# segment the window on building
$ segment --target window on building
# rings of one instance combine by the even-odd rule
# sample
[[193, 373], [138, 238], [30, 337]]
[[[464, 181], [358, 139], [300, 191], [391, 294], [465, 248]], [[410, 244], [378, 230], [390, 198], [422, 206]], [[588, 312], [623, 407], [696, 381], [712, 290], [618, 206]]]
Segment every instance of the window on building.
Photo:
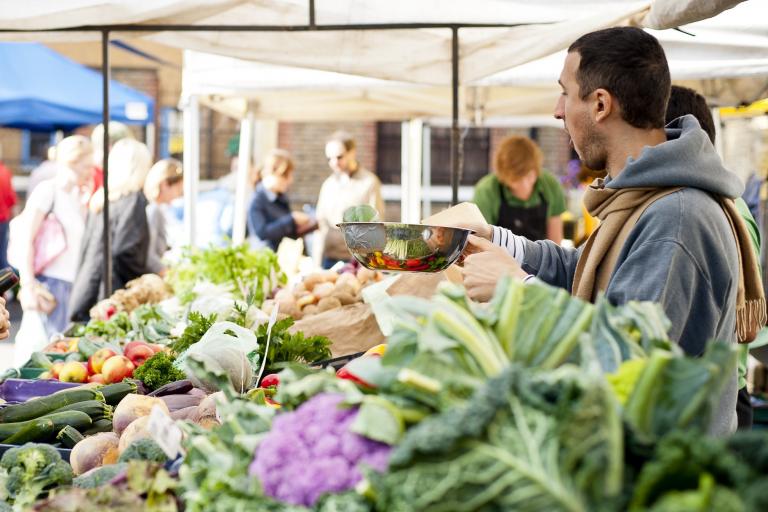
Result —
[[[376, 167], [378, 176], [384, 184], [401, 184], [401, 122], [379, 122], [377, 126], [377, 158]], [[473, 128], [462, 129], [463, 153], [461, 185], [473, 185], [490, 170], [490, 130], [486, 128]], [[451, 173], [451, 129], [447, 127], [431, 127], [431, 184], [436, 185], [450, 185]]]

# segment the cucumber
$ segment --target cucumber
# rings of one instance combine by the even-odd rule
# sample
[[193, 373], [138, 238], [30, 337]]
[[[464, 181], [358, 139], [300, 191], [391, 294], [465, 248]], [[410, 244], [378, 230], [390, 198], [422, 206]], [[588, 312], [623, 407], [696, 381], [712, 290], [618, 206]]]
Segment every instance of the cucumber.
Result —
[[58, 409], [72, 404], [89, 400], [98, 400], [104, 403], [105, 399], [101, 391], [79, 387], [78, 388], [66, 389], [44, 397], [34, 398], [22, 403], [8, 406], [0, 410], [0, 426], [5, 423], [15, 423], [41, 417]]
[[125, 381], [117, 383], [102, 386], [98, 389], [104, 396], [106, 403], [110, 405], [116, 406], [126, 395], [137, 392], [137, 386], [135, 382]]
[[89, 415], [93, 421], [105, 418], [111, 420], [113, 412], [113, 407], [98, 400], [89, 400], [87, 401], [79, 402], [62, 407], [56, 410], [55, 412], [73, 411], [80, 411]]
[[48, 438], [53, 436], [55, 426], [54, 421], [49, 418], [38, 418], [27, 422], [27, 424], [12, 435], [2, 440], [3, 444], [21, 445], [28, 442], [32, 442], [42, 437]]
[[30, 363], [35, 363], [30, 366], [33, 367], [43, 368], [47, 370], [51, 370], [53, 363], [43, 352], [37, 351], [32, 353], [30, 357]]
[[[25, 435], [31, 435], [35, 441], [46, 441], [51, 439], [60, 430], [68, 425], [79, 430], [84, 430], [92, 426], [92, 420], [86, 413], [79, 411], [65, 411], [48, 414], [40, 418], [20, 422], [0, 424], [0, 439], [8, 439], [25, 429], [31, 426], [33, 432]], [[39, 428], [38, 420], [49, 420], [53, 422], [53, 430], [51, 431]]]
[[79, 442], [86, 438], [76, 429], [68, 425], [59, 431], [56, 436], [56, 440], [60, 442], [67, 448], [72, 448]]
[[105, 432], [111, 432], [113, 429], [113, 424], [111, 420], [105, 419], [101, 419], [93, 422], [91, 427], [81, 431], [85, 437], [98, 433]]

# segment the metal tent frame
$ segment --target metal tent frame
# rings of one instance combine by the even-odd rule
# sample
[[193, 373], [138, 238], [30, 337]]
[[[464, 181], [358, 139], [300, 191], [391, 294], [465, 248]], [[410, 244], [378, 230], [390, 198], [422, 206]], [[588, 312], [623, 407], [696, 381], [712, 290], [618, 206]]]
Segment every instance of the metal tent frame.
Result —
[[[451, 86], [452, 92], [451, 153], [450, 157], [451, 175], [452, 205], [457, 203], [459, 184], [461, 178], [460, 167], [459, 92], [459, 28], [510, 28], [522, 26], [526, 24], [442, 23], [424, 23], [338, 24], [318, 25], [315, 20], [315, 0], [308, 0], [308, 23], [304, 25], [233, 25], [145, 24], [121, 24], [97, 26], [83, 26], [41, 30], [37, 29], [19, 30], [0, 29], [1, 33], [97, 32], [101, 32], [103, 116], [102, 121], [104, 126], [103, 155], [109, 155], [109, 95], [110, 89], [109, 36], [111, 32], [284, 32], [336, 31], [359, 30], [363, 31], [378, 30], [435, 29], [450, 29], [452, 34], [451, 55]], [[104, 254], [103, 274], [105, 289], [108, 295], [112, 293], [111, 233], [109, 229], [105, 229], [103, 238]], [[108, 157], [103, 162], [104, 184], [103, 188], [104, 198], [103, 215], [105, 226], [109, 225]]]

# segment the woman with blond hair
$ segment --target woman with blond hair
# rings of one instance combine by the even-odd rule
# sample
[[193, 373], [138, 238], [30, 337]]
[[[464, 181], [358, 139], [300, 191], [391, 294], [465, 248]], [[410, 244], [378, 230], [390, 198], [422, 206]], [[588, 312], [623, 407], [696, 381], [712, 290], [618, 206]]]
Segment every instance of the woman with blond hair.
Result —
[[165, 269], [162, 259], [169, 249], [166, 226], [166, 207], [172, 202], [183, 195], [183, 172], [182, 163], [176, 159], [168, 158], [156, 162], [149, 171], [144, 186], [144, 193], [149, 202], [146, 211], [150, 235], [150, 239], [147, 260], [147, 270], [152, 273], [163, 274]]
[[306, 233], [314, 227], [311, 217], [305, 213], [291, 210], [286, 193], [293, 182], [294, 163], [288, 151], [277, 149], [268, 154], [260, 171], [261, 180], [255, 190], [248, 209], [248, 228], [251, 235], [256, 237], [275, 251], [281, 240], [286, 237], [295, 238]]
[[22, 224], [13, 230], [14, 251], [21, 261], [15, 262], [18, 267], [21, 285], [19, 299], [25, 314], [41, 315], [47, 336], [63, 331], [68, 323], [68, 304], [77, 267], [84, 231], [86, 209], [84, 202], [87, 197], [93, 163], [93, 150], [89, 139], [83, 136], [75, 135], [62, 140], [55, 148], [56, 173], [54, 177], [38, 184], [28, 198], [20, 220]]
[[502, 141], [494, 157], [495, 172], [482, 178], [475, 187], [474, 201], [480, 209], [489, 224], [505, 227], [515, 233], [531, 240], [539, 240], [548, 239], [560, 244], [563, 237], [563, 225], [560, 216], [566, 209], [565, 195], [557, 179], [550, 174], [542, 170], [543, 155], [538, 145], [528, 137], [518, 136], [510, 136]]
[[127, 282], [146, 273], [146, 262], [150, 236], [146, 214], [147, 200], [143, 192], [144, 183], [151, 165], [151, 155], [145, 144], [132, 139], [122, 139], [115, 144], [109, 154], [109, 226], [105, 226], [103, 217], [104, 199], [103, 191], [99, 190], [91, 199], [86, 224], [86, 231], [70, 302], [70, 314], [73, 321], [88, 321], [90, 308], [100, 299], [106, 297], [103, 268], [104, 251], [103, 240], [105, 229], [109, 229], [111, 237], [112, 275], [112, 290], [122, 289]]

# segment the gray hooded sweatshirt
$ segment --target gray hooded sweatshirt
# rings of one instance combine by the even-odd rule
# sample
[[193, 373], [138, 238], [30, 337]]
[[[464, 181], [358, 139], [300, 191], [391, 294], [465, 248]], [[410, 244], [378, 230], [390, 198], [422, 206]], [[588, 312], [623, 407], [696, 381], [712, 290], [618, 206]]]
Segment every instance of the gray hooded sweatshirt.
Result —
[[[710, 340], [735, 344], [736, 298], [740, 269], [735, 241], [725, 213], [710, 193], [736, 199], [743, 191], [743, 185], [736, 175], [726, 170], [706, 135], [694, 117], [689, 115], [680, 118], [667, 125], [667, 143], [644, 148], [638, 159], [629, 158], [623, 171], [605, 185], [609, 188], [660, 187], [686, 187], [654, 202], [639, 218], [620, 253], [605, 294], [610, 303], [619, 305], [635, 299], [660, 303], [672, 323], [669, 335], [688, 355], [700, 356]], [[564, 249], [549, 241], [527, 241], [523, 269], [550, 284], [571, 289], [580, 250]], [[733, 379], [726, 387], [712, 427], [712, 434], [726, 434], [736, 429], [737, 376], [735, 369]]]

